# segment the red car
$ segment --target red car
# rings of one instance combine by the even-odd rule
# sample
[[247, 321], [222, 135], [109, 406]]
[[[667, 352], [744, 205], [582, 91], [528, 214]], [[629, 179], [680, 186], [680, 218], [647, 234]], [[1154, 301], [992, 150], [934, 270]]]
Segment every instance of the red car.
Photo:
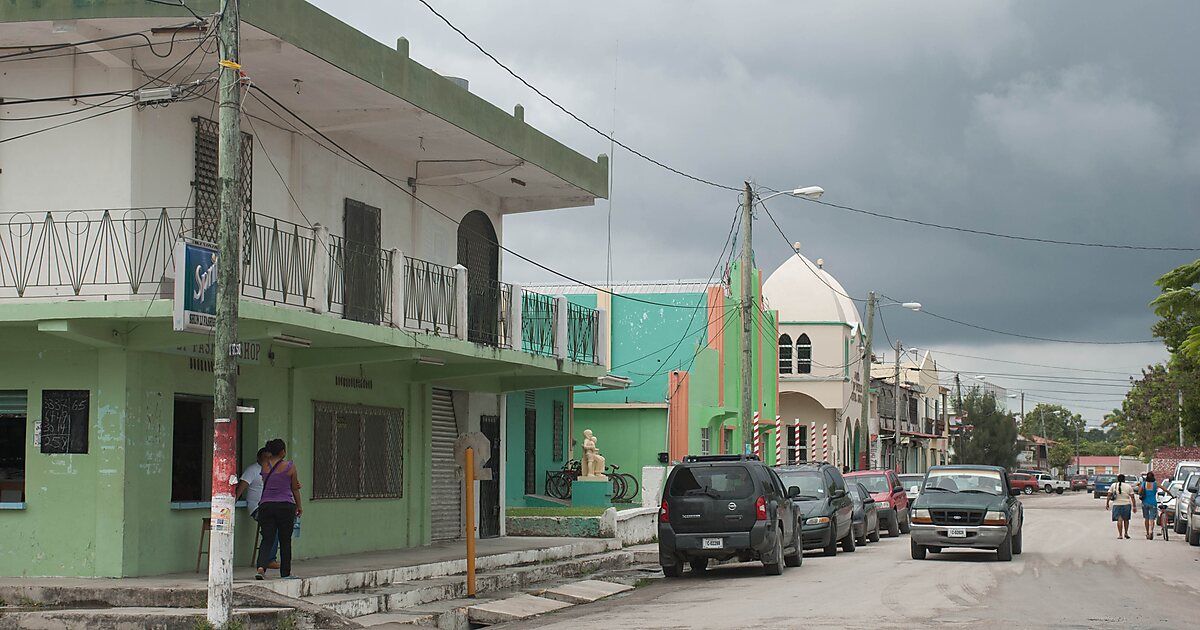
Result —
[[1034, 476], [1029, 474], [1017, 473], [1011, 473], [1008, 475], [1010, 488], [1021, 490], [1025, 495], [1030, 495], [1039, 490], [1038, 479]]
[[901, 533], [908, 534], [910, 529], [909, 499], [896, 473], [891, 470], [867, 470], [846, 473], [844, 478], [863, 484], [876, 502], [880, 527], [887, 527], [890, 536], [895, 537]]
[[1073, 491], [1082, 490], [1087, 491], [1087, 475], [1075, 475], [1071, 477], [1071, 490]]

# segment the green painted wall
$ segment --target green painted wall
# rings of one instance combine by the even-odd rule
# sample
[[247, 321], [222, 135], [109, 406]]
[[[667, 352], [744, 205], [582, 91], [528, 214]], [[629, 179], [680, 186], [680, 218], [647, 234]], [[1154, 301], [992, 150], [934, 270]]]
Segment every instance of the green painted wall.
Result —
[[[536, 415], [536, 446], [535, 453], [536, 475], [536, 495], [545, 495], [545, 475], [547, 471], [561, 469], [566, 460], [572, 458], [570, 406], [569, 402], [570, 390], [566, 388], [534, 390], [534, 407]], [[527, 501], [525, 491], [526, 442], [526, 392], [519, 391], [506, 394], [506, 409], [505, 432], [503, 440], [506, 460], [505, 481], [506, 505], [517, 507], [540, 505], [545, 503]], [[555, 401], [562, 404], [563, 412], [562, 457], [554, 457], [554, 428], [553, 417]]]
[[[170, 506], [175, 394], [211, 395], [213, 375], [189, 369], [188, 357], [117, 349], [96, 350], [44, 335], [4, 334], [5, 360], [0, 362], [0, 389], [28, 389], [29, 409], [26, 448], [26, 508], [0, 511], [0, 574], [90, 576], [150, 575], [192, 570], [195, 566], [201, 519], [208, 515], [208, 508], [174, 509]], [[242, 365], [239, 394], [258, 410], [244, 421], [240, 472], [266, 438], [283, 437], [301, 474], [305, 507], [302, 538], [295, 542], [295, 559], [425, 544], [429, 541], [428, 499], [430, 491], [429, 387], [408, 385], [405, 370], [394, 362], [347, 368], [295, 370], [267, 365]], [[313, 400], [404, 408], [403, 499], [381, 500], [312, 500]], [[44, 455], [33, 443], [33, 424], [40, 419], [42, 389], [86, 389], [92, 392], [88, 454]], [[249, 563], [255, 522], [238, 509], [236, 564]], [[373, 379], [372, 391], [335, 387], [334, 375], [342, 373]], [[362, 528], [361, 523], [378, 523], [379, 527]]]
[[577, 442], [582, 443], [584, 429], [591, 429], [597, 438], [597, 445], [607, 464], [614, 464], [620, 467], [621, 472], [632, 474], [640, 480], [642, 466], [660, 465], [657, 457], [659, 452], [666, 451], [667, 410], [656, 408], [597, 409], [585, 408], [575, 410], [576, 417], [574, 437]]

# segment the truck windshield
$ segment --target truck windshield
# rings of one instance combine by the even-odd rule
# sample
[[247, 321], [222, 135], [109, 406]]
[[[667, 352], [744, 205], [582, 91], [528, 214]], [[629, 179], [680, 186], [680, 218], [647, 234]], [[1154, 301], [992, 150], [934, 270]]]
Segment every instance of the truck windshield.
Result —
[[929, 471], [925, 487], [938, 489], [953, 492], [979, 492], [996, 495], [1005, 495], [1006, 490], [1003, 486], [1000, 473], [996, 471], [986, 470], [947, 469]]
[[817, 499], [821, 499], [825, 497], [826, 492], [824, 479], [820, 472], [799, 472], [781, 473], [780, 476], [785, 487], [796, 486], [800, 488], [800, 498]]

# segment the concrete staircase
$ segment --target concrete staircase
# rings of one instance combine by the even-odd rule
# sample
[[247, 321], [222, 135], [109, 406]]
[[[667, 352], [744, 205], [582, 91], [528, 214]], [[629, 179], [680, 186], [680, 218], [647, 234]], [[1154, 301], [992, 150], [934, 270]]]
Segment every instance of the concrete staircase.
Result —
[[[467, 629], [528, 617], [632, 589], [631, 585], [599, 580], [578, 581], [580, 577], [628, 568], [634, 561], [634, 552], [622, 549], [619, 541], [611, 539], [591, 539], [545, 548], [480, 557], [477, 563], [477, 598], [466, 598], [465, 559], [375, 571], [368, 571], [269, 583], [271, 588], [284, 595], [298, 598], [306, 604], [326, 609], [365, 627], [391, 627], [410, 625]], [[574, 580], [574, 585], [563, 581]]]

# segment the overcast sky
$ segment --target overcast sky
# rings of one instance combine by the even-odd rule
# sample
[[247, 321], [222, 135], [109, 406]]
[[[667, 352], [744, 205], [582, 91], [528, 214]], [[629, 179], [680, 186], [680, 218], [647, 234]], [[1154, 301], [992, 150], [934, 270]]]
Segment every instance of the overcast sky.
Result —
[[[775, 188], [821, 185], [827, 201], [921, 220], [1028, 236], [1125, 244], [1193, 247], [1200, 244], [1200, 80], [1200, 4], [1193, 1], [1143, 3], [1085, 0], [1066, 2], [688, 2], [432, 1], [435, 7], [492, 53], [574, 112], [650, 156], [702, 177], [735, 186], [748, 177]], [[955, 319], [1035, 336], [1083, 340], [1149, 340], [1155, 278], [1196, 254], [1087, 249], [999, 240], [884, 221], [782, 197], [769, 205], [786, 232], [859, 298], [872, 289]], [[613, 152], [612, 261], [614, 279], [704, 278], [709, 274], [727, 234], [738, 196], [665, 172], [618, 148]], [[962, 355], [1109, 371], [1082, 373], [938, 354], [942, 368], [988, 377], [1008, 387], [1027, 390], [1026, 405], [1053, 398], [1097, 421], [1122, 398], [1119, 380], [1090, 385], [1016, 380], [1006, 374], [1116, 380], [1166, 355], [1159, 345], [1091, 346], [1026, 341], [963, 327], [896, 308], [883, 311], [890, 339]], [[526, 121], [589, 156], [610, 152], [609, 142], [557, 111], [475, 50], [415, 0], [318, 0], [314, 3], [390, 46], [402, 35], [410, 40], [412, 58], [440, 72], [469, 79], [471, 90], [506, 110], [521, 102]], [[603, 281], [608, 253], [604, 232], [610, 206], [602, 200], [593, 207], [506, 218], [506, 245], [576, 277]], [[756, 258], [769, 272], [790, 254], [788, 245], [768, 221], [756, 223]], [[555, 279], [512, 259], [505, 262], [509, 280], [536, 281]], [[889, 343], [878, 334], [877, 354]]]

